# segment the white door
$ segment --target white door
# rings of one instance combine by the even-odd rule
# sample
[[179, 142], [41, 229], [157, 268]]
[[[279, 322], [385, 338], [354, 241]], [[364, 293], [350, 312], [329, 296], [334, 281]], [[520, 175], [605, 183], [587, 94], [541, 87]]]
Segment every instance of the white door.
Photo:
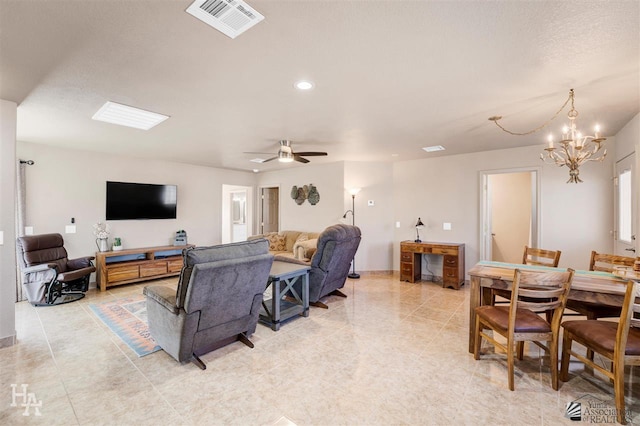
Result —
[[615, 254], [632, 257], [636, 256], [635, 244], [636, 234], [637, 191], [635, 179], [635, 152], [616, 163], [615, 196], [615, 215], [616, 221], [615, 244]]
[[271, 187], [269, 188], [262, 188], [261, 201], [261, 226], [260, 233], [277, 232], [279, 229], [279, 187]]

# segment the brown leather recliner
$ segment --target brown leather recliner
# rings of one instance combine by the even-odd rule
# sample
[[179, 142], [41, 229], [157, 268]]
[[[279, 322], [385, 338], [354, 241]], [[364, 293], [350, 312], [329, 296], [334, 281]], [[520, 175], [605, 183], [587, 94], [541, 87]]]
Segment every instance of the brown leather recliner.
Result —
[[18, 237], [16, 246], [17, 256], [21, 268], [23, 288], [30, 303], [36, 306], [55, 305], [75, 301], [84, 297], [84, 293], [88, 290], [90, 274], [96, 270], [92, 262], [94, 256], [75, 259], [68, 259], [62, 236], [56, 233]]

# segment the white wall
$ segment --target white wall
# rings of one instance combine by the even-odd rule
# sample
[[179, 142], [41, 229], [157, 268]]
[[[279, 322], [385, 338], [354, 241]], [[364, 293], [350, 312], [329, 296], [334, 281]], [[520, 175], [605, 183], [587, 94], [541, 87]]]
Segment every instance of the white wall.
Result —
[[[258, 187], [279, 186], [280, 190], [279, 198], [280, 230], [293, 230], [315, 232], [320, 232], [330, 225], [341, 222], [344, 211], [344, 164], [340, 162], [318, 165], [313, 163], [297, 166], [278, 171], [258, 173]], [[299, 206], [290, 196], [291, 190], [294, 185], [298, 187], [314, 183], [320, 195], [320, 202], [312, 206], [307, 200]], [[258, 189], [257, 194], [261, 193]]]
[[639, 151], [640, 143], [640, 114], [637, 114], [634, 118], [627, 123], [615, 136], [615, 158], [617, 162], [630, 154]]
[[[344, 171], [345, 202], [344, 211], [352, 208], [352, 200], [355, 201], [355, 223], [362, 231], [362, 240], [355, 258], [356, 271], [387, 271], [392, 270], [393, 260], [393, 214], [394, 210], [392, 194], [393, 190], [393, 167], [391, 163], [371, 162], [345, 162]], [[352, 188], [362, 188], [354, 200], [347, 191]], [[351, 224], [351, 214], [341, 222]], [[373, 206], [368, 205], [369, 200], [374, 202]]]
[[[18, 141], [17, 150], [21, 158], [34, 160], [36, 164], [27, 168], [27, 225], [33, 226], [36, 234], [57, 232], [63, 234], [70, 257], [86, 255], [96, 252], [92, 226], [95, 222], [105, 220], [105, 181], [114, 181], [163, 184], [176, 184], [178, 188], [177, 219], [165, 220], [138, 220], [108, 221], [112, 237], [121, 237], [124, 248], [146, 247], [171, 244], [176, 231], [182, 229], [187, 230], [188, 242], [201, 246], [221, 243], [222, 184], [253, 186], [256, 181], [253, 173], [235, 171], [168, 162], [109, 155], [85, 151], [71, 150]], [[77, 234], [64, 234], [65, 227], [73, 216], [76, 220]]]
[[[422, 240], [466, 243], [466, 271], [479, 261], [479, 171], [484, 170], [495, 170], [537, 166], [543, 164], [539, 158], [541, 146], [527, 147], [450, 156], [395, 163], [393, 173], [394, 221], [400, 221], [401, 228], [395, 230], [393, 263], [395, 271], [399, 269], [399, 241], [415, 238], [415, 222], [420, 215], [426, 227], [421, 234]], [[611, 234], [613, 221], [612, 213], [613, 193], [612, 186], [613, 160], [609, 157], [602, 163], [589, 163], [581, 167], [582, 184], [567, 184], [568, 168], [545, 164], [541, 173], [541, 246], [562, 250], [560, 266], [587, 269], [591, 250], [611, 252], [612, 248]], [[442, 222], [452, 222], [452, 231], [442, 231]]]
[[16, 160], [16, 129], [17, 105], [13, 102], [0, 100], [0, 230], [3, 234], [3, 242], [0, 246], [0, 347], [9, 346], [15, 344], [15, 309], [14, 305], [16, 293], [15, 224], [15, 192]]

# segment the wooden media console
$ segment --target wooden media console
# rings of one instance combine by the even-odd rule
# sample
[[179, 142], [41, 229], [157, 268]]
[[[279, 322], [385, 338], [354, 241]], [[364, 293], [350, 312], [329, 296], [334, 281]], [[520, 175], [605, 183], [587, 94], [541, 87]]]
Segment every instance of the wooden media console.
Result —
[[165, 277], [179, 275], [183, 265], [182, 250], [194, 245], [175, 246], [171, 245], [114, 251], [96, 253], [96, 264], [97, 269], [96, 276], [97, 285], [101, 291], [105, 291], [109, 287]]

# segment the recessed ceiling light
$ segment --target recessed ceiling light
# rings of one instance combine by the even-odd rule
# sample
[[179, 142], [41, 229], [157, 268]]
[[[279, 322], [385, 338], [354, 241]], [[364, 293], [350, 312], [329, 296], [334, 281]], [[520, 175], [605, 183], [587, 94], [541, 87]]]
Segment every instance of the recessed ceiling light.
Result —
[[253, 169], [254, 174], [255, 173], [258, 173], [259, 171], [259, 169]]
[[265, 159], [259, 158], [253, 158], [255, 159], [251, 159], [250, 161], [256, 163], [262, 163], [266, 160]]
[[313, 83], [312, 83], [308, 81], [300, 81], [295, 84], [295, 87], [300, 90], [309, 90], [313, 88], [314, 87]]
[[446, 149], [443, 146], [439, 145], [435, 146], [423, 147], [422, 149], [426, 151], [427, 152], [431, 152], [442, 151]]
[[395, 153], [390, 155], [393, 157], [397, 157], [400, 155], [396, 153]]
[[148, 130], [169, 118], [168, 116], [121, 104], [108, 101], [93, 115], [92, 119], [110, 123], [144, 130]]

